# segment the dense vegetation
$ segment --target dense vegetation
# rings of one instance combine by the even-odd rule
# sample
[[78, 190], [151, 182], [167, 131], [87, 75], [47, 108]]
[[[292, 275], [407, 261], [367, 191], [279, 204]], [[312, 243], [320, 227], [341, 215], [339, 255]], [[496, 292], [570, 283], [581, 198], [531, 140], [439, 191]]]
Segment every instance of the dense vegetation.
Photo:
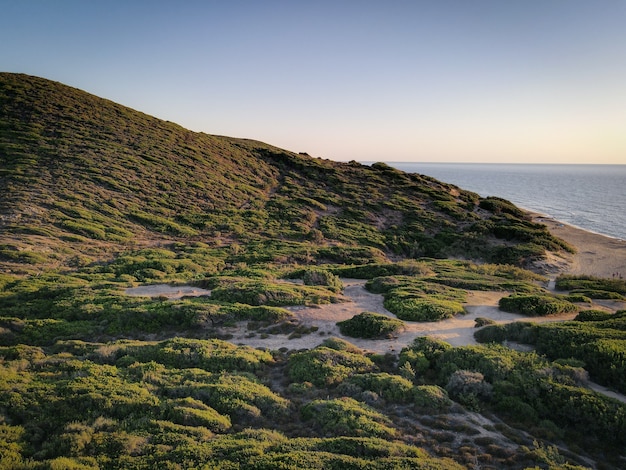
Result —
[[542, 257], [544, 249], [557, 250], [567, 246], [508, 202], [494, 198], [482, 199], [477, 195], [417, 174], [406, 174], [381, 163], [370, 166], [329, 161], [292, 153], [259, 142], [195, 133], [67, 86], [30, 76], [2, 73], [0, 77], [0, 188], [1, 229], [0, 262], [15, 272], [37, 272], [41, 267], [80, 266], [110, 257], [114, 253], [173, 240], [200, 240], [219, 247], [229, 243], [244, 262], [256, 257], [246, 247], [284, 239], [295, 242], [274, 261], [316, 259], [354, 263], [350, 248], [358, 247], [358, 256], [370, 259], [396, 253], [411, 257], [459, 255], [518, 264]]
[[350, 337], [371, 338], [377, 338], [388, 337], [403, 327], [404, 323], [400, 320], [389, 317], [389, 316], [372, 312], [363, 312], [349, 319], [337, 323], [342, 334]]
[[[608, 469], [621, 467], [626, 434], [624, 406], [584, 388], [587, 371], [594, 380], [624, 391], [624, 313], [590, 311], [580, 307], [589, 290], [625, 294], [605, 284], [583, 287], [586, 293], [551, 298], [581, 312], [574, 323], [488, 325], [476, 333], [485, 342], [512, 340], [533, 344], [538, 352], [521, 353], [496, 345], [456, 348], [426, 336], [395, 354], [373, 354], [295, 320], [294, 308], [345, 301], [343, 278], [365, 279], [369, 291], [383, 295], [386, 308], [405, 321], [434, 321], [462, 313], [470, 291], [498, 291], [512, 299], [549, 297], [542, 277], [526, 269], [550, 250], [571, 249], [509, 202], [480, 196], [424, 176], [404, 173], [383, 164], [338, 163], [289, 152], [259, 142], [195, 133], [63, 85], [24, 75], [0, 73], [0, 469], [162, 468], [341, 469], [579, 468], [596, 462]], [[392, 335], [401, 321], [364, 313], [343, 324], [344, 333], [364, 337]], [[130, 297], [125, 289], [152, 283], [190, 284], [211, 292], [199, 297]], [[228, 342], [232, 329], [244, 324], [248, 335], [262, 339], [283, 338], [285, 347], [256, 349]], [[288, 347], [291, 338], [320, 336], [315, 348], [300, 350]]]

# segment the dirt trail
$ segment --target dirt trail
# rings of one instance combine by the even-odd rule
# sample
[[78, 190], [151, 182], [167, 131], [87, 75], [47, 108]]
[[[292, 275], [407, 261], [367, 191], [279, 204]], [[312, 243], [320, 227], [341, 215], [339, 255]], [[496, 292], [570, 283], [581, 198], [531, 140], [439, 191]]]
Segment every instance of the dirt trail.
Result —
[[288, 335], [271, 335], [267, 337], [252, 336], [243, 324], [236, 327], [227, 328], [223, 331], [234, 336], [229, 340], [234, 343], [258, 348], [279, 349], [283, 347], [293, 350], [312, 348], [318, 345], [328, 336], [336, 336], [344, 339], [366, 351], [378, 353], [396, 353], [409, 344], [418, 336], [432, 336], [446, 341], [454, 346], [462, 346], [476, 344], [474, 337], [476, 317], [490, 318], [497, 323], [507, 323], [515, 321], [531, 321], [538, 322], [571, 320], [576, 314], [535, 318], [504, 312], [498, 308], [498, 301], [507, 293], [499, 292], [468, 292], [468, 301], [465, 305], [467, 314], [436, 322], [405, 322], [404, 330], [396, 333], [393, 338], [376, 340], [345, 337], [340, 332], [336, 322], [348, 319], [364, 311], [379, 313], [395, 318], [397, 317], [383, 307], [383, 295], [369, 293], [365, 288], [365, 280], [355, 279], [342, 279], [345, 287], [344, 294], [350, 301], [342, 303], [305, 307], [301, 306], [288, 308], [303, 325], [318, 327], [317, 332], [289, 340]]

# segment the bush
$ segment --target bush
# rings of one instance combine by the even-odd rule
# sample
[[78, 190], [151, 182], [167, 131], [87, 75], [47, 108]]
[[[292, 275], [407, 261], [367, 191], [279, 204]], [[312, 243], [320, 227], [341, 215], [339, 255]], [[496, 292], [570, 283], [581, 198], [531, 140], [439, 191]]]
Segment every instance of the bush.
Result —
[[504, 311], [531, 316], [542, 316], [573, 312], [577, 310], [576, 305], [564, 299], [547, 295], [512, 295], [507, 297], [503, 297], [499, 302], [499, 307]]
[[590, 276], [561, 275], [556, 280], [555, 288], [559, 290], [579, 291], [580, 290], [613, 293], [624, 295], [626, 295], [626, 280], [617, 278], [602, 278]]
[[412, 382], [400, 376], [386, 373], [369, 373], [367, 374], [358, 374], [351, 377], [348, 382], [357, 386], [364, 390], [374, 392], [379, 396], [389, 402], [394, 403], [407, 403], [411, 401], [413, 397], [413, 386]]
[[223, 432], [227, 430], [231, 427], [231, 422], [229, 417], [221, 415], [217, 411], [198, 400], [189, 397], [178, 400], [171, 412], [171, 420], [175, 423], [190, 426], [201, 426], [217, 432]]
[[339, 277], [328, 271], [320, 269], [306, 269], [303, 274], [303, 281], [305, 285], [316, 286], [324, 286], [335, 293], [343, 291], [343, 284]]
[[591, 322], [602, 321], [610, 319], [614, 316], [612, 313], [600, 310], [585, 310], [579, 312], [577, 316], [574, 319], [574, 321], [587, 322]]
[[492, 395], [492, 385], [486, 382], [482, 373], [465, 370], [457, 370], [451, 375], [445, 388], [450, 396], [471, 409], [475, 410], [480, 409], [479, 400], [489, 400]]
[[449, 407], [452, 403], [448, 396], [446, 390], [436, 385], [420, 385], [413, 388], [413, 399], [416, 406], [423, 409], [441, 411]]
[[370, 372], [375, 369], [374, 363], [368, 358], [360, 354], [344, 351], [340, 351], [321, 346], [311, 350], [294, 354], [289, 357], [288, 364], [288, 373], [293, 382], [310, 382], [319, 387], [337, 385], [351, 375], [358, 373]]
[[392, 297], [385, 299], [384, 306], [402, 320], [427, 322], [436, 321], [452, 317], [456, 315], [466, 313], [462, 304], [454, 301], [440, 300], [421, 298], [404, 298]]
[[244, 280], [236, 278], [218, 278], [217, 287], [213, 288], [211, 295], [213, 300], [235, 303], [236, 302], [252, 305], [286, 306], [295, 305], [332, 303], [338, 302], [342, 299], [334, 292], [323, 286], [305, 286], [283, 283], [276, 283], [260, 280]]
[[396, 436], [396, 431], [391, 427], [391, 423], [388, 418], [369, 407], [351, 398], [344, 397], [339, 399], [331, 400], [316, 400], [304, 406], [301, 411], [304, 420], [315, 422], [321, 429], [324, 434], [336, 436], [356, 436], [390, 438]]
[[402, 328], [404, 323], [397, 319], [391, 318], [385, 315], [371, 312], [363, 312], [347, 320], [336, 323], [340, 329], [341, 333], [347, 336], [359, 338], [376, 338], [387, 337]]

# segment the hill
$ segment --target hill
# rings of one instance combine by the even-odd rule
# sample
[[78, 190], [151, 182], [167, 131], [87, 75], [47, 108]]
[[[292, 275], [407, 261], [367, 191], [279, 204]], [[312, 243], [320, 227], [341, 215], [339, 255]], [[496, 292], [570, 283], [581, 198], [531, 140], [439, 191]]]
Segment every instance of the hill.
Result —
[[[576, 470], [581, 465], [610, 469], [623, 468], [626, 439], [626, 405], [587, 388], [587, 377], [623, 393], [626, 389], [624, 285], [622, 280], [567, 277], [556, 283], [569, 294], [546, 291], [544, 277], [529, 270], [548, 253], [572, 249], [508, 201], [480, 196], [418, 174], [407, 174], [380, 163], [369, 166], [328, 161], [249, 140], [196, 133], [67, 86], [36, 77], [3, 73], [0, 77], [0, 469], [184, 469], [188, 468], [291, 469], [380, 469], [543, 468]], [[500, 307], [521, 316], [570, 314], [571, 322], [493, 324], [492, 318], [476, 318], [479, 345], [457, 347], [424, 335], [423, 323], [464, 315], [471, 297], [501, 298]], [[348, 333], [383, 342], [397, 334], [415, 334], [396, 351], [375, 354], [348, 341], [330, 310], [323, 329], [298, 313], [334, 303], [345, 315], [350, 296], [365, 289], [376, 298], [376, 309]], [[542, 353], [520, 352], [496, 343], [524, 343]], [[257, 338], [256, 349], [239, 343], [238, 339]], [[295, 347], [297, 338], [307, 339], [308, 350]]]
[[36, 77], [4, 73], [0, 75], [0, 187], [0, 261], [5, 270], [20, 273], [51, 267], [80, 266], [111, 257], [114, 253], [176, 241], [202, 241], [213, 245], [284, 240], [300, 244], [303, 252], [316, 259], [345, 258], [349, 248], [359, 247], [357, 261], [422, 256], [443, 257], [454, 256], [520, 264], [541, 257], [544, 249], [558, 250], [566, 246], [541, 226], [530, 222], [523, 213], [506, 201], [484, 198], [425, 176], [403, 173], [382, 163], [369, 166], [313, 158], [254, 141], [196, 133], [67, 86]]

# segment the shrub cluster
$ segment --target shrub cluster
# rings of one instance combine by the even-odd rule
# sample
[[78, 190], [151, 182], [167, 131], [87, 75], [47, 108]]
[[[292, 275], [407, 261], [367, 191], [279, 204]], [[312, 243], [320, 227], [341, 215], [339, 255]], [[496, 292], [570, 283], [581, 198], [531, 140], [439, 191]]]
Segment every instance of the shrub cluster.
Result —
[[369, 312], [363, 312], [349, 319], [337, 323], [340, 329], [341, 333], [347, 336], [359, 338], [380, 338], [387, 337], [402, 328], [404, 324], [402, 321], [392, 318], [386, 315]]
[[517, 313], [530, 316], [543, 316], [574, 312], [577, 310], [577, 306], [566, 299], [548, 295], [512, 295], [507, 297], [503, 297], [499, 302], [499, 306], [502, 310], [513, 313]]

